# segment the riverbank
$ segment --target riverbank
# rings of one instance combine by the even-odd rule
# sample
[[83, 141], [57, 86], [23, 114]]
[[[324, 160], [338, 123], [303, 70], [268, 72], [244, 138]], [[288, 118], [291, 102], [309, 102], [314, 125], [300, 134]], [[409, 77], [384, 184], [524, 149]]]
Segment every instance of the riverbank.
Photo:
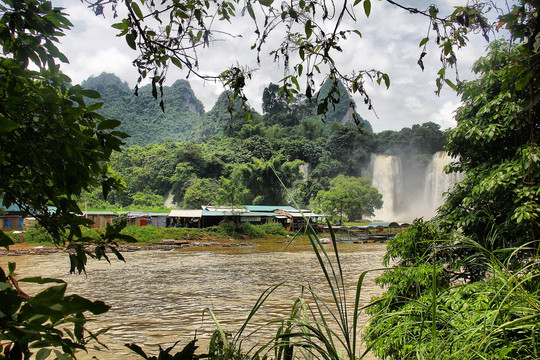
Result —
[[[215, 239], [211, 240], [187, 240], [180, 242], [172, 243], [146, 244], [119, 244], [117, 248], [120, 252], [132, 252], [144, 250], [149, 250], [168, 251], [181, 248], [206, 247], [234, 247], [257, 246], [254, 242], [243, 240], [235, 240], [231, 239], [227, 240], [223, 239]], [[5, 248], [0, 248], [0, 256], [42, 255], [69, 251], [64, 248], [47, 245], [24, 243], [12, 244], [7, 251]], [[89, 250], [92, 251], [93, 247], [89, 245]]]

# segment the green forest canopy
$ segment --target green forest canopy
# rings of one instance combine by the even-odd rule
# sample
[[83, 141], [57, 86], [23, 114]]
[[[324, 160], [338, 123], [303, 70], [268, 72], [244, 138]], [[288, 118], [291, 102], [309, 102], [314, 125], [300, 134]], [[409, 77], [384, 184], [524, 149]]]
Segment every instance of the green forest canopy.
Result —
[[[374, 134], [368, 122], [363, 120], [364, 128], [358, 129], [350, 117], [348, 97], [327, 115], [325, 123], [314, 112], [314, 108], [306, 98], [289, 104], [282, 96], [277, 85], [271, 84], [265, 89], [263, 96], [263, 115], [253, 112], [248, 122], [243, 110], [223, 93], [209, 112], [204, 113], [198, 101], [186, 81], [177, 81], [172, 87], [164, 87], [164, 99], [175, 99], [163, 114], [153, 99], [142, 95], [150, 88], [141, 88], [139, 97], [143, 96], [140, 104], [125, 84], [112, 74], [102, 74], [83, 83], [103, 93], [105, 104], [100, 111], [107, 116], [119, 116], [122, 121], [121, 129], [133, 136], [127, 140], [132, 144], [112, 156], [111, 167], [126, 183], [125, 191], [111, 193], [108, 199], [104, 200], [100, 190], [96, 188], [82, 198], [90, 208], [105, 209], [133, 206], [146, 208], [161, 207], [167, 197], [172, 197], [173, 201], [184, 208], [201, 207], [193, 199], [194, 190], [201, 195], [203, 183], [207, 194], [213, 188], [223, 190], [224, 183], [229, 182], [243, 194], [241, 201], [247, 204], [283, 204], [289, 201], [277, 177], [276, 173], [292, 192], [300, 206], [308, 206], [320, 190], [329, 190], [331, 180], [339, 175], [362, 177], [362, 169], [369, 161], [371, 152], [401, 156], [410, 168], [424, 168], [434, 153], [443, 149], [445, 136], [439, 125], [430, 122], [397, 131], [390, 131]], [[214, 197], [205, 200], [216, 204], [226, 201], [216, 191]], [[148, 101], [154, 101], [151, 110], [143, 111]], [[183, 198], [187, 192], [190, 200]], [[148, 116], [154, 116], [151, 123]]]

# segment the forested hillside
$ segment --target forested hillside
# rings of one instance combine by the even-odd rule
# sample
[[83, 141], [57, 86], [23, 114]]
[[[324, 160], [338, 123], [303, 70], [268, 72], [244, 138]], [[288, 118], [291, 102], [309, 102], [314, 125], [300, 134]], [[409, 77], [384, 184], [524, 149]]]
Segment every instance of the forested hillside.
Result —
[[166, 108], [164, 113], [160, 108], [159, 103], [152, 95], [151, 85], [142, 86], [138, 92], [138, 96], [134, 96], [134, 91], [113, 74], [103, 73], [96, 77], [92, 77], [83, 82], [82, 86], [96, 90], [101, 93], [104, 106], [98, 111], [104, 116], [120, 120], [122, 123], [119, 129], [129, 134], [130, 138], [126, 139], [127, 145], [145, 145], [151, 143], [159, 143], [167, 140], [178, 141], [186, 141], [192, 139], [196, 136], [196, 129], [204, 112], [203, 104], [197, 99], [188, 82], [184, 80], [177, 80], [172, 86], [164, 88], [163, 98]]
[[[177, 141], [200, 140], [207, 137], [227, 133], [231, 133], [241, 128], [246, 119], [245, 112], [241, 110], [240, 102], [231, 102], [226, 92], [221, 94], [210, 111], [206, 112], [203, 105], [193, 92], [188, 81], [179, 79], [171, 86], [164, 86], [163, 92], [164, 112], [160, 109], [159, 102], [153, 98], [151, 84], [139, 88], [137, 96], [127, 83], [123, 82], [114, 74], [104, 73], [98, 76], [89, 78], [80, 85], [99, 91], [103, 97], [99, 100], [105, 104], [98, 112], [107, 117], [122, 121], [120, 129], [131, 136], [126, 141], [127, 145], [146, 145], [150, 143], [160, 143], [168, 140]], [[289, 103], [283, 93], [278, 92], [279, 86], [271, 83], [265, 91], [263, 97], [264, 125], [298, 126], [303, 118], [313, 118], [322, 122], [322, 118], [317, 115], [317, 100], [310, 102], [300, 95]], [[341, 95], [336, 104], [330, 105], [328, 113], [323, 123], [327, 126], [334, 122], [345, 124], [353, 121], [353, 113], [355, 113], [355, 105], [342, 83], [337, 83]], [[332, 81], [327, 81], [321, 88], [321, 97], [327, 93]], [[363, 128], [372, 132], [371, 125], [357, 115]], [[262, 116], [250, 108], [252, 118], [257, 122]]]
[[[132, 135], [131, 141], [121, 153], [114, 154], [111, 164], [113, 170], [125, 180], [126, 188], [123, 193], [112, 192], [105, 201], [97, 188], [80, 198], [91, 208], [109, 209], [122, 207], [145, 208], [163, 207], [164, 201], [186, 208], [198, 208], [206, 204], [284, 204], [291, 200], [284, 186], [300, 206], [316, 206], [313, 201], [331, 188], [333, 179], [341, 175], [340, 183], [348, 182], [350, 187], [362, 176], [372, 153], [403, 156], [409, 169], [424, 169], [433, 153], [443, 149], [444, 135], [437, 124], [431, 123], [405, 128], [398, 132], [392, 131], [374, 134], [369, 123], [364, 120], [360, 129], [351, 122], [351, 104], [348, 94], [324, 120], [315, 115], [317, 109], [302, 98], [295, 99], [290, 103], [280, 94], [278, 85], [270, 84], [263, 93], [263, 115], [253, 111], [248, 121], [244, 111], [223, 93], [209, 112], [202, 114], [202, 106], [194, 97], [186, 81], [178, 81], [171, 87], [165, 89], [166, 110], [164, 115], [149, 94], [141, 93], [150, 110], [127, 109], [134, 100], [127, 85], [113, 75], [103, 74], [96, 78], [89, 79], [86, 84], [102, 92], [105, 103], [103, 111], [123, 121], [124, 130]], [[369, 181], [361, 181], [360, 189], [369, 190]], [[177, 131], [166, 122], [175, 118]], [[333, 121], [342, 115], [345, 123]], [[177, 99], [177, 103], [171, 104], [170, 99]]]
[[[164, 113], [152, 95], [150, 86], [141, 87], [137, 98], [131, 89], [116, 76], [106, 73], [88, 79], [83, 85], [99, 91], [102, 95], [103, 106], [100, 110], [103, 115], [122, 121], [121, 129], [130, 135], [121, 153], [113, 154], [111, 168], [123, 178], [126, 185], [125, 192], [113, 191], [105, 201], [99, 188], [85, 194], [80, 198], [91, 208], [107, 209], [124, 207], [141, 208], [159, 208], [166, 204], [189, 208], [198, 208], [206, 204], [284, 204], [291, 201], [289, 193], [299, 205], [316, 207], [329, 201], [323, 200], [339, 175], [341, 187], [355, 188], [370, 194], [370, 181], [358, 179], [365, 175], [365, 169], [372, 153], [400, 156], [410, 171], [423, 171], [434, 153], [443, 149], [444, 135], [437, 124], [427, 123], [396, 131], [388, 131], [374, 135], [370, 124], [356, 115], [360, 122], [359, 127], [354, 124], [355, 105], [342, 85], [338, 83], [340, 98], [331, 104], [325, 119], [317, 115], [317, 100], [311, 102], [301, 95], [289, 101], [276, 84], [269, 84], [262, 95], [263, 115], [251, 109], [249, 118], [239, 102], [231, 102], [226, 92], [222, 93], [211, 110], [205, 113], [202, 103], [196, 97], [187, 81], [179, 80], [169, 87], [164, 87]], [[315, 98], [325, 96], [332, 84], [327, 80]], [[368, 205], [364, 214], [371, 212]]]

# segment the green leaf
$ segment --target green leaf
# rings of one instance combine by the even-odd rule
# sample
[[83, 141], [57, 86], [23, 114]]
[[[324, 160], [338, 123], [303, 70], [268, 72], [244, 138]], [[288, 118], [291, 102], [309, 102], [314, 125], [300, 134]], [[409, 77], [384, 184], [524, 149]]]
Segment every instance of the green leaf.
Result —
[[323, 102], [319, 104], [317, 108], [317, 115], [320, 115], [326, 113], [327, 109], [327, 104]]
[[2, 231], [0, 229], [0, 246], [6, 248], [6, 250], [9, 250], [9, 246], [14, 244], [13, 240]]
[[426, 44], [429, 40], [429, 37], [424, 37], [426, 38], [423, 38], [419, 44], [419, 47], [421, 47]]
[[140, 8], [136, 2], [131, 2], [131, 8], [139, 19], [141, 20], [145, 19], [144, 18], [143, 14]]
[[250, 16], [253, 20], [256, 20], [255, 16], [251, 3], [248, 3], [247, 5], [247, 9]]
[[452, 88], [453, 90], [457, 90], [457, 86], [451, 81], [449, 79], [445, 79], [446, 84]]
[[74, 314], [83, 312], [88, 311], [95, 315], [101, 314], [106, 312], [111, 308], [102, 301], [92, 301], [77, 295], [69, 295], [64, 298], [62, 302], [63, 310], [65, 314]]
[[301, 88], [300, 87], [296, 77], [295, 76], [291, 76], [291, 81], [293, 82], [297, 89]]
[[384, 81], [387, 88], [389, 88], [390, 84], [390, 79], [388, 75], [389, 74], [383, 74], [382, 76]]
[[28, 278], [24, 278], [19, 280], [19, 282], [24, 282], [40, 284], [55, 283], [65, 283], [65, 281], [60, 279], [50, 278], [34, 277], [30, 277]]
[[145, 352], [142, 349], [142, 348], [137, 345], [133, 343], [131, 344], [125, 344], [125, 346], [136, 353], [140, 356], [147, 360], [149, 359]]
[[365, 0], [363, 4], [365, 13], [367, 17], [369, 17], [371, 10], [371, 4], [370, 0]]
[[297, 20], [298, 18], [298, 13], [291, 7], [289, 10], [289, 14], [292, 19]]
[[13, 121], [4, 117], [5, 116], [0, 115], [0, 133], [5, 133], [10, 132], [18, 128], [18, 124]]
[[116, 23], [111, 25], [111, 27], [120, 30], [125, 30], [129, 27], [128, 26], [126, 22], [119, 22], [121, 23]]
[[[117, 259], [125, 262], [125, 260], [123, 256], [114, 246], [109, 246], [110, 250], [116, 255]], [[129, 235], [124, 235], [120, 234], [123, 236], [127, 236]], [[119, 234], [118, 237], [121, 237]]]
[[438, 12], [438, 10], [436, 6], [435, 5], [431, 5], [429, 8], [429, 12], [431, 17], [434, 18], [437, 16]]
[[51, 352], [51, 350], [46, 348], [41, 348], [36, 354], [36, 360], [44, 360], [48, 358]]
[[184, 68], [183, 67], [182, 63], [181, 62], [178, 58], [174, 57], [171, 58], [172, 63], [180, 69]]
[[126, 41], [128, 45], [129, 46], [134, 50], [136, 50], [137, 49], [135, 41], [137, 37], [137, 32], [134, 30], [132, 30], [132, 31], [126, 34]]
[[102, 102], [98, 102], [93, 104], [92, 103], [89, 107], [88, 105], [87, 111], [92, 112], [100, 109], [105, 104]]
[[108, 119], [108, 120], [101, 121], [98, 126], [98, 130], [113, 129], [121, 125], [121, 121], [112, 119]]
[[308, 19], [305, 24], [305, 28], [306, 38], [310, 38], [312, 34], [312, 23], [310, 19]]
[[452, 50], [452, 44], [448, 41], [444, 43], [444, 54], [446, 55], [450, 54], [450, 53]]
[[80, 91], [80, 93], [81, 95], [89, 98], [96, 99], [101, 97], [101, 95], [98, 91], [91, 89], [84, 89]]
[[274, 0], [259, 0], [259, 3], [264, 6], [269, 7], [271, 6]]
[[61, 301], [64, 296], [67, 285], [66, 283], [59, 285], [50, 287], [39, 293], [31, 299], [28, 302], [33, 305], [38, 305], [47, 306], [55, 304]]
[[16, 267], [16, 263], [12, 262], [8, 262], [8, 270], [10, 275], [13, 275], [15, 271]]

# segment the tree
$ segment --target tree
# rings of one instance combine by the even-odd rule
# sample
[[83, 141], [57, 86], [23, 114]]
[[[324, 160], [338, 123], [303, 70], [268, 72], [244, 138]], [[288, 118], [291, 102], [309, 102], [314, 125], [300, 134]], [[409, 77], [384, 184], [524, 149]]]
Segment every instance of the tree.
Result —
[[386, 291], [374, 301], [369, 311], [372, 317], [367, 336], [370, 345], [380, 357], [394, 359], [431, 358], [508, 358], [537, 359], [537, 329], [539, 281], [538, 227], [540, 182], [540, 151], [535, 141], [540, 134], [539, 111], [539, 63], [538, 58], [540, 25], [537, 2], [522, 1], [508, 13], [500, 17], [499, 25], [510, 28], [513, 42], [499, 41], [490, 44], [488, 54], [476, 62], [474, 69], [479, 77], [475, 80], [460, 84], [459, 91], [462, 97], [462, 105], [456, 113], [457, 127], [449, 132], [447, 151], [456, 158], [447, 171], [462, 171], [465, 177], [450, 192], [436, 219], [428, 223], [418, 219], [404, 234], [389, 242], [385, 259], [385, 265], [395, 264], [376, 280]]
[[251, 162], [240, 164], [234, 166], [231, 175], [233, 182], [241, 184], [250, 191], [251, 198], [247, 201], [257, 205], [273, 205], [286, 203], [287, 198], [285, 188], [290, 188], [296, 180], [300, 180], [301, 175], [298, 168], [304, 163], [300, 160], [286, 161], [282, 155], [276, 155], [266, 161], [262, 159], [253, 158]]
[[364, 215], [372, 216], [375, 209], [380, 209], [382, 206], [382, 196], [371, 184], [371, 179], [367, 178], [358, 178], [342, 175], [339, 176], [330, 181], [330, 189], [327, 191], [319, 191], [314, 201], [320, 208], [324, 212], [342, 218], [344, 214], [350, 219], [360, 218]]
[[237, 182], [232, 179], [228, 179], [224, 177], [220, 177], [220, 184], [218, 200], [218, 205], [229, 206], [234, 207], [241, 206], [245, 204], [250, 195], [249, 190], [242, 185], [242, 184]]
[[[77, 197], [94, 185], [101, 186], [105, 196], [113, 189], [122, 190], [122, 182], [109, 171], [108, 161], [113, 151], [119, 151], [126, 134], [116, 131], [119, 121], [104, 118], [96, 112], [103, 103], [85, 104], [86, 98], [97, 99], [100, 93], [71, 85], [68, 77], [60, 73], [56, 61], [67, 62], [67, 58], [56, 48], [57, 39], [72, 26], [62, 11], [45, 0], [0, 1], [0, 42], [3, 52], [0, 56], [0, 193], [4, 207], [15, 204], [28, 214], [33, 214], [39, 222], [51, 235], [58, 246], [66, 245], [70, 251], [71, 271], [84, 271], [87, 257], [108, 258], [104, 251], [107, 246], [121, 259], [114, 242], [122, 226], [109, 226], [106, 233], [95, 244], [95, 251], [84, 250], [80, 226], [88, 224], [77, 204]], [[86, 320], [84, 312], [102, 313], [109, 308], [101, 302], [93, 302], [75, 295], [65, 296], [66, 284], [61, 280], [34, 278], [33, 283], [58, 283], [32, 298], [23, 293], [14, 276], [15, 264], [10, 264], [7, 273], [0, 267], [0, 354], [7, 359], [29, 358], [33, 351], [39, 350], [40, 356], [47, 357], [53, 350], [58, 358], [72, 356], [77, 349], [85, 349], [88, 332], [85, 328]], [[8, 247], [14, 242], [0, 230], [0, 246]]]
[[149, 192], [138, 192], [133, 195], [132, 199], [133, 199], [132, 205], [138, 208], [157, 208], [162, 207], [164, 202], [163, 197], [157, 194]]
[[504, 41], [490, 43], [488, 55], [478, 60], [473, 69], [480, 76], [477, 80], [465, 83], [460, 88], [463, 103], [455, 115], [459, 125], [449, 133], [447, 151], [458, 160], [449, 170], [464, 172], [466, 176], [450, 194], [440, 213], [446, 225], [453, 229], [462, 229], [465, 234], [481, 244], [492, 249], [520, 246], [534, 240], [539, 232], [540, 205], [537, 200], [540, 189], [540, 150], [535, 141], [540, 135], [540, 122], [538, 116], [538, 100], [533, 100], [538, 88], [534, 89], [540, 78], [537, 73], [522, 73], [532, 71], [527, 65], [528, 55], [525, 46], [516, 48]]
[[194, 182], [193, 184], [186, 189], [184, 197], [184, 207], [190, 209], [200, 209], [201, 206], [208, 205], [215, 203], [218, 198], [219, 186], [218, 182], [213, 179], [208, 179], [204, 178]]
[[367, 160], [372, 152], [374, 141], [374, 135], [370, 132], [359, 132], [355, 127], [350, 124], [342, 125], [336, 122], [333, 127], [333, 131], [326, 143], [326, 150], [330, 158], [343, 164], [345, 168], [345, 174], [352, 176], [357, 176], [361, 174], [361, 166], [358, 165]]
[[[112, 152], [120, 150], [121, 139], [128, 136], [113, 129], [119, 125], [118, 121], [105, 119], [95, 112], [102, 105], [99, 103], [86, 107], [84, 97], [98, 98], [99, 93], [76, 86], [69, 86], [69, 79], [58, 71], [55, 60], [67, 61], [54, 44], [63, 31], [69, 28], [70, 24], [63, 13], [45, 1], [31, 1], [23, 7], [6, 5], [1, 7], [0, 38], [4, 54], [0, 59], [0, 95], [2, 99], [0, 110], [0, 193], [6, 206], [16, 204], [29, 214], [35, 214], [38, 219], [60, 244], [67, 225], [73, 226], [73, 233], [80, 236], [76, 229], [85, 221], [76, 215], [81, 213], [74, 198], [90, 185], [101, 184], [106, 195], [112, 189], [121, 189], [121, 183], [108, 169], [107, 162]], [[54, 220], [49, 214], [48, 208], [51, 204], [55, 207]], [[40, 70], [29, 70], [30, 62]]]

